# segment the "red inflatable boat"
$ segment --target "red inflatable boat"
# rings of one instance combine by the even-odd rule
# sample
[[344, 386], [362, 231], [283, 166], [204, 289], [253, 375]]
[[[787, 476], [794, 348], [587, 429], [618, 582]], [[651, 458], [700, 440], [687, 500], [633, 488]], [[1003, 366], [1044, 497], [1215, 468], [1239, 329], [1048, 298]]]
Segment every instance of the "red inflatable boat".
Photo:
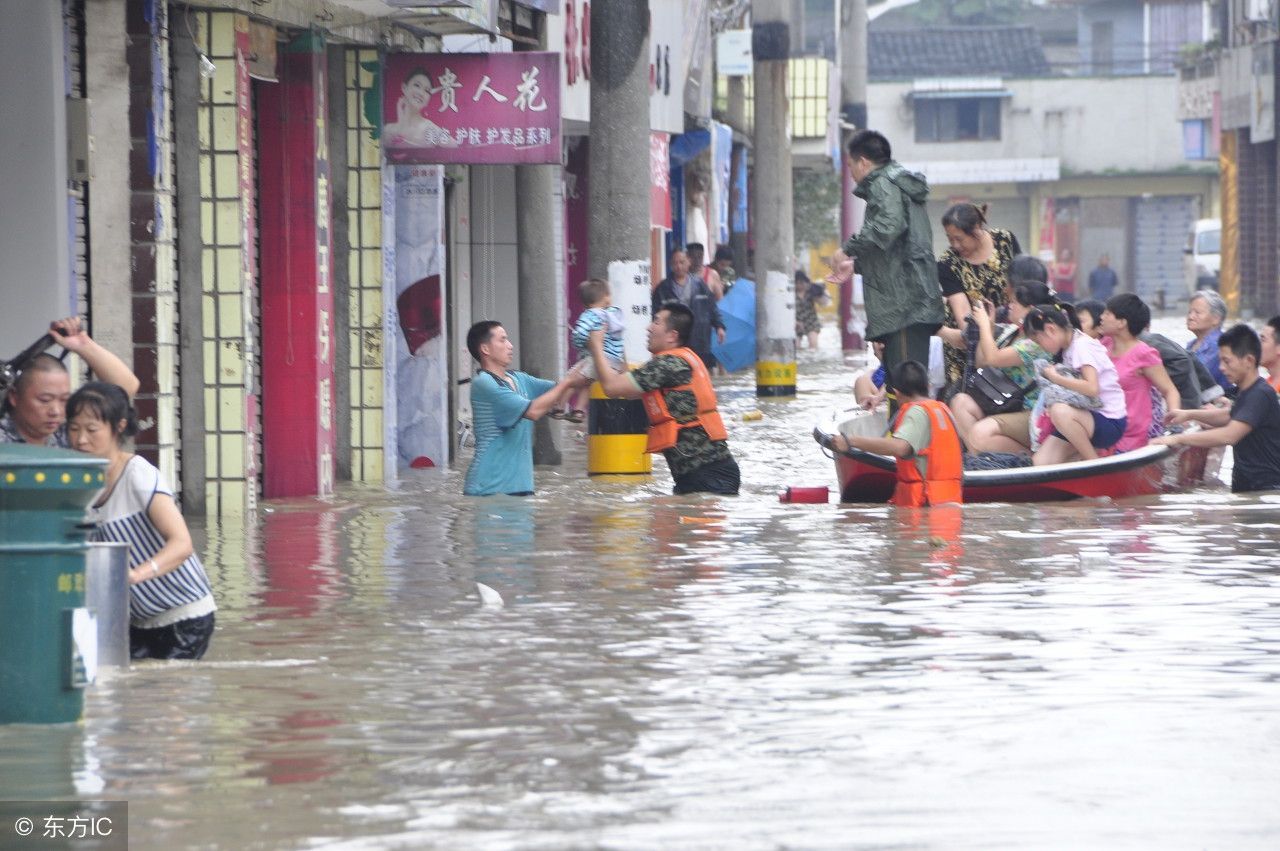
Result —
[[[1150, 495], [1198, 485], [1204, 481], [1207, 465], [1216, 459], [1206, 457], [1206, 450], [1182, 449], [1155, 445], [1100, 459], [1034, 467], [966, 471], [964, 475], [964, 502], [1040, 502], [1102, 497], [1119, 498]], [[814, 427], [814, 439], [833, 456], [842, 502], [886, 503], [897, 482], [893, 458], [853, 449], [843, 452], [835, 451], [830, 442], [837, 429], [847, 435], [883, 436], [887, 420], [882, 412], [853, 411]]]

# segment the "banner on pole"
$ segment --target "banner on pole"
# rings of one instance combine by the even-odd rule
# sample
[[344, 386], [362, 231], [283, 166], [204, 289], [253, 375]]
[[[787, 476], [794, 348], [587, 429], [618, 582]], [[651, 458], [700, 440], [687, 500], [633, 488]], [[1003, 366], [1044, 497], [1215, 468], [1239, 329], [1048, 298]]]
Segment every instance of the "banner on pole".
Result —
[[768, 271], [765, 280], [765, 301], [767, 313], [766, 324], [766, 334], [769, 339], [788, 340], [795, 338], [794, 287], [792, 278], [784, 272]]

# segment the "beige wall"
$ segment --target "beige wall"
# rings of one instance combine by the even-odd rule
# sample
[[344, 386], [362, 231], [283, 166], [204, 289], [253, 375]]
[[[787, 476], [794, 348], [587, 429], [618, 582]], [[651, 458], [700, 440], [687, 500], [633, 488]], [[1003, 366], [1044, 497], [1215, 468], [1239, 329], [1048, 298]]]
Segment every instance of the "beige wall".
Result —
[[983, 142], [915, 143], [914, 110], [907, 96], [913, 86], [911, 82], [871, 83], [868, 95], [870, 125], [888, 136], [898, 161], [1060, 158], [1063, 175], [1166, 171], [1188, 167], [1182, 157], [1181, 126], [1175, 116], [1177, 79], [1172, 76], [1144, 76], [1136, 77], [1037, 79], [1005, 79], [1002, 85], [1014, 94], [1002, 104], [1000, 141]]

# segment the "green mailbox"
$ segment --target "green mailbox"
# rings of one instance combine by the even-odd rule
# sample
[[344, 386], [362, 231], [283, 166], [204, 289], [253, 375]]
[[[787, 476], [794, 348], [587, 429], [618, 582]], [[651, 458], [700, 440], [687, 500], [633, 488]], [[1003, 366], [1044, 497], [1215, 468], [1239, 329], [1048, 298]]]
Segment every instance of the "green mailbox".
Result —
[[93, 679], [96, 666], [96, 632], [85, 603], [86, 528], [83, 524], [86, 507], [104, 483], [106, 460], [75, 451], [22, 444], [0, 444], [0, 723], [55, 723], [79, 721], [83, 710], [83, 687]]

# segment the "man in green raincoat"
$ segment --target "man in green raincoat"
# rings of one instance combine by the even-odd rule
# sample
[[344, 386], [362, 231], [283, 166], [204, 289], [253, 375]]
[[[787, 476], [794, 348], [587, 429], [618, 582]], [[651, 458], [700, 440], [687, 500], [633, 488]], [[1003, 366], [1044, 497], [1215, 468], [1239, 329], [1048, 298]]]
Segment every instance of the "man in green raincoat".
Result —
[[854, 194], [867, 202], [863, 227], [845, 242], [842, 253], [855, 259], [863, 280], [868, 340], [883, 342], [886, 375], [892, 375], [898, 365], [908, 360], [929, 363], [929, 339], [944, 322], [944, 310], [926, 205], [929, 189], [923, 175], [911, 173], [892, 160], [889, 141], [877, 131], [863, 130], [855, 133], [847, 144], [849, 170], [857, 185]]

